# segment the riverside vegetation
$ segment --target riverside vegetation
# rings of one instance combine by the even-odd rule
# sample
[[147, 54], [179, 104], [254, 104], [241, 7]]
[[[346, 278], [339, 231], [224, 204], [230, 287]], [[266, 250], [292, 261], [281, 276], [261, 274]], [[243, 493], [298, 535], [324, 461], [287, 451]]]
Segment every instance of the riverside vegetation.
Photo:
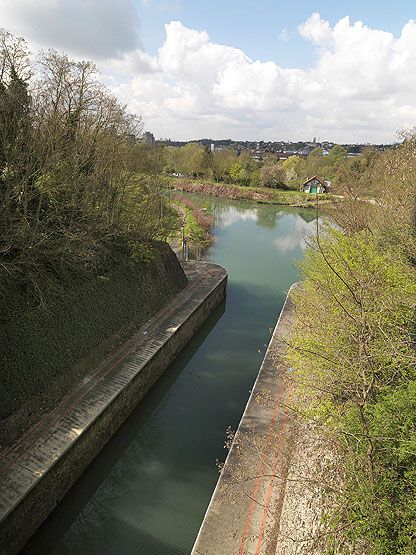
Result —
[[236, 185], [244, 187], [265, 188], [276, 188], [282, 190], [298, 191], [301, 184], [307, 179], [316, 174], [326, 179], [336, 180], [341, 166], [347, 164], [347, 153], [341, 145], [335, 145], [326, 157], [321, 148], [316, 148], [304, 159], [295, 155], [279, 162], [274, 155], [266, 155], [263, 160], [255, 160], [249, 152], [236, 153], [233, 149], [223, 149], [212, 152], [209, 148], [196, 143], [189, 143], [182, 147], [167, 147], [163, 149], [165, 160], [165, 171], [167, 175], [178, 174], [204, 181]]
[[208, 248], [213, 243], [212, 228], [214, 224], [214, 218], [206, 207], [201, 207], [188, 198], [180, 195], [175, 195], [174, 200], [174, 205], [182, 216], [182, 228], [179, 238], [179, 244], [181, 244], [182, 238], [182, 233], [186, 237], [190, 254], [198, 260], [201, 256], [202, 252]]
[[[415, 212], [416, 154], [416, 138], [409, 135], [399, 147], [376, 156], [362, 157], [339, 174], [339, 189], [345, 198], [330, 214], [337, 225], [318, 229], [301, 265], [303, 283], [293, 294], [296, 311], [296, 320], [289, 343], [289, 363], [295, 369], [291, 379], [296, 383], [294, 409], [322, 429], [322, 435], [329, 438], [328, 445], [336, 445], [323, 489], [328, 493], [320, 552], [335, 554], [410, 555], [416, 553], [416, 363], [415, 350], [416, 262]], [[371, 202], [362, 201], [370, 195]]]
[[[172, 179], [169, 184], [172, 188], [191, 193], [200, 193], [237, 200], [248, 200], [264, 204], [269, 204], [286, 205], [296, 207], [308, 208], [315, 207], [316, 195], [295, 191], [269, 188], [245, 186], [197, 180], [183, 179]], [[329, 202], [325, 199], [323, 203]]]
[[[313, 207], [317, 196], [299, 192], [300, 185], [317, 173], [321, 178], [332, 180], [335, 184], [342, 168], [348, 167], [351, 163], [344, 148], [336, 144], [325, 157], [321, 148], [314, 149], [305, 159], [295, 155], [282, 161], [271, 155], [267, 155], [261, 160], [255, 160], [249, 152], [237, 153], [230, 149], [223, 149], [212, 152], [209, 148], [197, 143], [189, 143], [182, 147], [159, 147], [163, 153], [164, 161], [164, 172], [169, 178], [170, 187], [189, 192], [197, 192], [234, 199], [252, 200], [261, 203], [286, 205], [298, 207]], [[363, 154], [367, 157], [375, 156], [375, 151], [369, 149]], [[331, 202], [329, 194], [324, 202]]]
[[[168, 248], [159, 242], [178, 232], [181, 220], [166, 196], [158, 151], [147, 148], [137, 140], [142, 127], [140, 119], [128, 114], [98, 80], [96, 69], [91, 62], [76, 62], [52, 50], [31, 58], [24, 40], [0, 31], [0, 379], [0, 444], [13, 439], [8, 430], [16, 433], [54, 403], [75, 381], [85, 376], [85, 368], [74, 369], [98, 346], [106, 345], [107, 351], [115, 346], [114, 334], [125, 334], [133, 324], [138, 325], [186, 284], [186, 279]], [[16, 411], [23, 411], [18, 422], [14, 419]]]

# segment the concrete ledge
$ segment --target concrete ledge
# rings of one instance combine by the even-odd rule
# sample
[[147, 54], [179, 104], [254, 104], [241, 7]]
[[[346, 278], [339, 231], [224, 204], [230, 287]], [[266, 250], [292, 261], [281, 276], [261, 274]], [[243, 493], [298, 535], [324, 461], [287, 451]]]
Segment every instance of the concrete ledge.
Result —
[[287, 393], [284, 377], [287, 371], [284, 360], [286, 348], [285, 340], [293, 317], [293, 305], [287, 296], [269, 344], [257, 378], [202, 524], [192, 551], [192, 555], [275, 555], [276, 551], [276, 541], [278, 534], [281, 509], [284, 497], [288, 464], [290, 457], [292, 425], [285, 404]]
[[80, 476], [122, 423], [163, 373], [176, 356], [225, 296], [226, 292], [227, 271], [218, 265], [200, 262], [191, 262], [184, 266], [190, 284], [119, 350], [113, 354], [97, 369], [81, 383], [52, 410], [22, 436], [16, 444], [0, 453], [0, 554], [16, 554]]

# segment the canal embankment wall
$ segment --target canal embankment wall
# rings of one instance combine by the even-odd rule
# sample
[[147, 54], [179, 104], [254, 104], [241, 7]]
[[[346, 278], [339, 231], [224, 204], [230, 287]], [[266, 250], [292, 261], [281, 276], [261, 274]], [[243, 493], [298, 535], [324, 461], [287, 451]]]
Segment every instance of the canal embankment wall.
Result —
[[189, 282], [188, 286], [179, 293], [132, 337], [106, 359], [94, 372], [83, 380], [52, 410], [47, 413], [12, 446], [0, 452], [0, 554], [16, 554], [75, 482], [138, 403], [146, 394], [189, 340], [224, 298], [226, 293], [227, 271], [223, 268], [214, 264], [190, 262], [186, 266], [186, 272]]
[[136, 261], [130, 255], [118, 251], [113, 253], [111, 258], [93, 270], [73, 272], [53, 270], [37, 279], [39, 291], [30, 297], [14, 282], [10, 283], [10, 287], [0, 291], [0, 450], [12, 444], [22, 431], [31, 425], [53, 406], [104, 357], [124, 341], [187, 285], [187, 279], [175, 255], [166, 243], [154, 242], [149, 248], [146, 260]]

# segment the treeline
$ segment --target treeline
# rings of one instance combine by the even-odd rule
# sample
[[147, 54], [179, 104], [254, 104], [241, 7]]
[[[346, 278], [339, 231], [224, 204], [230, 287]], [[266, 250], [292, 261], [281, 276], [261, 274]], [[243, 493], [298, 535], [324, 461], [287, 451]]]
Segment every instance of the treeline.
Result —
[[416, 552], [416, 360], [415, 352], [416, 260], [415, 194], [416, 190], [416, 139], [410, 135], [399, 148], [377, 155], [365, 156], [339, 173], [339, 189], [345, 198], [331, 213], [331, 224], [320, 230], [307, 252], [302, 267], [303, 281], [293, 295], [296, 316], [289, 347], [290, 364], [295, 370], [293, 378], [296, 382], [296, 408], [332, 437], [336, 450], [329, 459], [327, 483], [322, 485], [332, 502], [325, 518], [325, 532], [321, 537], [323, 552], [388, 555], [395, 554], [409, 555]]
[[[285, 160], [279, 160], [275, 155], [266, 155], [264, 159], [260, 161], [254, 159], [248, 150], [238, 153], [231, 149], [224, 149], [211, 151], [208, 147], [195, 143], [189, 143], [182, 147], [159, 147], [161, 155], [164, 159], [164, 172], [169, 175], [178, 175], [200, 179], [211, 180], [217, 182], [236, 184], [242, 186], [265, 187], [298, 190], [301, 184], [312, 176], [317, 175], [325, 179], [336, 180], [342, 168], [349, 168], [355, 161], [347, 158], [347, 153], [342, 146], [336, 145], [332, 148], [328, 155], [324, 156], [321, 148], [316, 148], [305, 158], [295, 155], [289, 157]], [[371, 157], [376, 155], [376, 151], [370, 149], [364, 153], [364, 157]]]
[[0, 284], [15, 280], [29, 289], [38, 290], [42, 274], [73, 268], [78, 270], [96, 267], [116, 249], [137, 258], [142, 256], [150, 240], [167, 237], [178, 224], [176, 214], [165, 202], [160, 175], [162, 169], [156, 153], [151, 153], [136, 140], [141, 130], [141, 119], [130, 115], [125, 110], [98, 80], [95, 66], [90, 62], [76, 62], [53, 50], [42, 53], [35, 59], [31, 58], [24, 40], [1, 30], [0, 40]]

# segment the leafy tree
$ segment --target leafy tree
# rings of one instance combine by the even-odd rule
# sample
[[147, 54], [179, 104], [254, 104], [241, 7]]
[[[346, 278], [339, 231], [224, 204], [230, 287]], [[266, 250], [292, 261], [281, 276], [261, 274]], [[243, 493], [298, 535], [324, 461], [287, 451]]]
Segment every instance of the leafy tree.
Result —
[[234, 162], [231, 166], [229, 170], [229, 175], [232, 181], [233, 181], [237, 183], [243, 179], [244, 179], [245, 175], [244, 169], [242, 167], [240, 163]]
[[200, 169], [202, 174], [205, 178], [212, 179], [213, 176], [214, 166], [213, 154], [208, 146], [205, 146], [201, 162], [201, 165]]
[[261, 183], [263, 187], [275, 188], [284, 187], [285, 185], [285, 172], [280, 163], [265, 163], [261, 169]]
[[232, 165], [236, 162], [237, 158], [235, 152], [229, 149], [222, 149], [220, 150], [215, 150], [213, 154], [213, 169], [214, 179], [217, 181], [225, 181], [229, 180], [230, 174], [230, 169]]
[[282, 162], [282, 167], [285, 172], [285, 182], [289, 184], [293, 184], [295, 187], [302, 182], [302, 177], [304, 173], [304, 167], [305, 163], [303, 159], [298, 156], [294, 155], [289, 157]]
[[321, 175], [325, 167], [325, 159], [321, 148], [317, 147], [307, 156], [303, 170], [303, 179], [308, 179], [315, 175]]
[[414, 219], [415, 204], [416, 152], [414, 136], [409, 136], [400, 147], [380, 154], [369, 152], [359, 160], [341, 162], [343, 173], [339, 182], [344, 198], [331, 213], [338, 223], [336, 228], [327, 226], [313, 239], [302, 264], [303, 282], [293, 295], [296, 316], [289, 343], [288, 362], [295, 370], [290, 377], [297, 383], [296, 409], [322, 427], [323, 433], [332, 437], [334, 470], [331, 479], [334, 485], [331, 509], [325, 518], [325, 548], [332, 553], [371, 553], [382, 555], [413, 553], [416, 535], [414, 523], [416, 491], [416, 379], [415, 332], [416, 282], [415, 267], [416, 241]]
[[25, 42], [5, 32], [0, 32], [0, 288], [12, 278], [29, 290], [40, 294], [39, 288], [48, 272], [76, 268], [80, 271], [87, 270], [102, 262], [116, 245], [129, 251], [156, 238], [165, 238], [177, 224], [175, 217], [164, 198], [161, 181], [156, 175], [164, 165], [161, 149], [147, 150], [136, 140], [141, 128], [141, 120], [128, 114], [98, 80], [95, 66], [90, 62], [75, 62], [51, 49], [35, 60], [32, 76]]
[[337, 164], [344, 160], [345, 160], [347, 153], [345, 149], [345, 148], [340, 145], [334, 145], [329, 152], [327, 159], [328, 163], [332, 165]]
[[200, 177], [204, 175], [203, 169], [204, 151], [204, 147], [196, 143], [189, 143], [182, 148], [182, 154], [184, 162], [184, 166], [186, 170], [185, 174], [192, 175], [195, 177]]

